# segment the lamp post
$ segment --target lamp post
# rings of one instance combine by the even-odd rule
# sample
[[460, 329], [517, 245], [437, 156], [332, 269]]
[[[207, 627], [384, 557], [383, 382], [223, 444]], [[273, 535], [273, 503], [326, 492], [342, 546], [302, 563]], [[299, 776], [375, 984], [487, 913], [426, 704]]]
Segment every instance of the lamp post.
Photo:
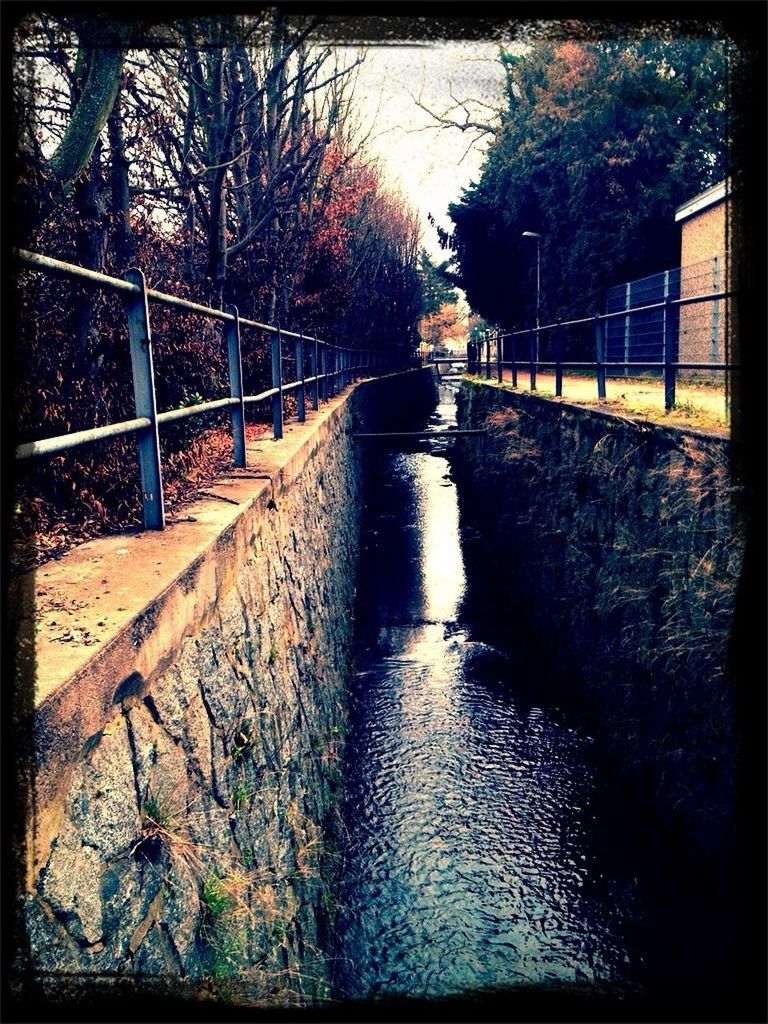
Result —
[[536, 239], [537, 253], [537, 273], [536, 296], [536, 361], [538, 364], [540, 355], [539, 348], [540, 326], [540, 269], [541, 265], [540, 256], [540, 245], [542, 236], [539, 232], [525, 231], [521, 234], [523, 238], [532, 238]]

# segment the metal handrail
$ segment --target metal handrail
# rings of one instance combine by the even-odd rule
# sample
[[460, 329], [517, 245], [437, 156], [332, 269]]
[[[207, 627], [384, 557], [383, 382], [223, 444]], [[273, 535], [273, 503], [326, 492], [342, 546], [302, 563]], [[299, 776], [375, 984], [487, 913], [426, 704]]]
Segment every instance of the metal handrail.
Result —
[[[158, 429], [163, 426], [217, 410], [230, 409], [235, 466], [246, 466], [244, 419], [244, 405], [273, 400], [273, 434], [276, 440], [282, 436], [283, 394], [298, 392], [298, 421], [305, 420], [305, 389], [310, 387], [313, 410], [364, 373], [369, 376], [401, 367], [391, 352], [369, 349], [354, 349], [239, 316], [236, 307], [220, 310], [149, 288], [140, 270], [129, 270], [123, 278], [117, 278], [20, 248], [14, 252], [21, 263], [32, 270], [76, 280], [121, 294], [125, 298], [134, 390], [135, 418], [22, 444], [14, 450], [17, 461], [48, 456], [88, 444], [132, 434], [137, 435], [145, 529], [163, 529], [165, 518]], [[228, 353], [230, 396], [183, 408], [157, 412], [149, 312], [149, 302], [158, 303], [223, 323]], [[240, 329], [244, 327], [272, 334], [272, 387], [255, 395], [243, 394]], [[283, 339], [295, 340], [296, 380], [285, 382], [282, 378]], [[305, 359], [310, 356], [311, 374], [305, 374]]]
[[[484, 362], [486, 380], [491, 378], [491, 341], [496, 338], [495, 368], [498, 381], [502, 381], [504, 368], [511, 368], [512, 386], [516, 388], [518, 370], [526, 367], [530, 377], [530, 390], [536, 390], [536, 372], [542, 368], [555, 370], [555, 395], [562, 398], [562, 373], [564, 369], [593, 369], [596, 373], [598, 398], [606, 398], [606, 374], [613, 370], [659, 370], [663, 373], [665, 410], [669, 411], [674, 406], [678, 370], [709, 370], [721, 372], [738, 371], [740, 367], [738, 363], [685, 361], [675, 358], [676, 342], [674, 318], [668, 315], [672, 308], [733, 298], [739, 294], [734, 290], [721, 290], [705, 294], [675, 298], [667, 296], [664, 300], [586, 317], [503, 332], [499, 328], [468, 344], [467, 365], [469, 373], [481, 373]], [[636, 314], [663, 310], [662, 331], [662, 360], [606, 360], [606, 323], [617, 318], [627, 319]], [[595, 360], [565, 361], [560, 358], [564, 329], [591, 324], [594, 328]], [[509, 339], [516, 341], [520, 336], [528, 339], [528, 358], [516, 359], [514, 343], [511, 360], [502, 360], [502, 341]], [[555, 331], [555, 359], [540, 360], [538, 355], [538, 338], [546, 331]], [[432, 362], [450, 362], [458, 360], [441, 360]], [[483, 360], [483, 343], [486, 347]]]
[[[72, 264], [19, 248], [15, 253], [22, 262], [35, 269], [57, 275], [81, 280], [85, 282], [126, 294], [140, 295], [141, 290], [138, 285]], [[224, 311], [215, 309], [196, 302], [153, 289], [146, 288], [147, 299], [172, 307], [199, 314], [211, 319], [223, 322], [234, 323], [235, 316]], [[240, 316], [239, 321], [240, 325], [274, 334], [280, 329], [283, 336], [313, 342], [320, 339], [279, 328], [275, 326], [246, 318]]]
[[706, 301], [713, 301], [735, 297], [738, 293], [733, 290], [709, 293], [703, 295], [682, 297], [674, 299], [671, 298], [640, 306], [603, 313], [596, 314], [591, 317], [586, 317], [565, 321], [560, 321], [534, 327], [521, 328], [515, 331], [503, 332], [498, 336], [503, 340], [512, 337], [518, 337], [529, 334], [532, 330], [539, 333], [549, 330], [577, 326], [595, 322], [595, 320], [605, 321], [616, 318], [625, 318], [634, 314], [664, 309], [674, 305], [678, 307]]

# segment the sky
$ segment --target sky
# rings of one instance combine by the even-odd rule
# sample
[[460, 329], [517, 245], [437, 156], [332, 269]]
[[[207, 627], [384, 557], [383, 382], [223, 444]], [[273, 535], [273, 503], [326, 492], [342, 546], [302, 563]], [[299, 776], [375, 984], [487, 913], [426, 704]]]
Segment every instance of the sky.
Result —
[[[471, 144], [476, 135], [454, 129], [436, 128], [434, 120], [417, 105], [416, 99], [441, 116], [457, 101], [471, 101], [472, 117], [487, 122], [503, 104], [504, 73], [498, 58], [497, 42], [463, 40], [371, 45], [360, 68], [355, 90], [357, 110], [364, 131], [371, 129], [368, 150], [377, 157], [390, 184], [399, 189], [420, 217], [423, 229], [423, 243], [435, 261], [445, 260], [448, 254], [440, 249], [435, 229], [427, 221], [429, 213], [446, 230], [452, 226], [447, 214], [448, 204], [460, 200], [462, 189], [479, 177], [485, 142]], [[453, 115], [464, 118], [460, 110]]]

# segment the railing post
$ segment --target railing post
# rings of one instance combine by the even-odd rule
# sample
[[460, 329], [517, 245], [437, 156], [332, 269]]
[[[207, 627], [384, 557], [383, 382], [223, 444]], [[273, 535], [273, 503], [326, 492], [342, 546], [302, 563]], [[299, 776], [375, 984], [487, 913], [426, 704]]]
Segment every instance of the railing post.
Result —
[[323, 341], [321, 352], [321, 374], [322, 378], [321, 385], [321, 397], [323, 401], [327, 401], [329, 397], [329, 382], [328, 378], [329, 358], [328, 344]]
[[231, 397], [238, 400], [238, 404], [231, 407], [231, 416], [233, 447], [233, 462], [236, 467], [246, 468], [245, 434], [244, 427], [245, 420], [244, 413], [241, 348], [239, 322], [239, 313], [236, 305], [229, 305], [226, 310], [235, 319], [225, 323], [224, 332], [227, 344], [230, 392]]
[[555, 351], [555, 391], [556, 397], [562, 397], [562, 361], [563, 339], [563, 329], [559, 322], [555, 329], [554, 343]]
[[604, 335], [605, 325], [599, 314], [595, 314], [595, 355], [598, 397], [600, 399], [606, 399], [606, 386], [604, 356]]
[[491, 336], [490, 332], [488, 332], [485, 339], [486, 343], [486, 358], [485, 360], [486, 364], [485, 375], [487, 380], [490, 379], [491, 374], [490, 365]]
[[663, 346], [664, 368], [664, 403], [665, 411], [669, 411], [674, 408], [676, 397], [676, 368], [672, 365], [675, 361], [675, 326], [670, 295], [666, 295], [664, 305], [664, 341]]
[[517, 340], [514, 334], [510, 333], [511, 351], [511, 379], [512, 387], [515, 388], [518, 386], [516, 357], [516, 348]]
[[[715, 298], [712, 302], [711, 317], [711, 334], [710, 359], [713, 363], [718, 361], [720, 345], [720, 300]], [[713, 273], [712, 288], [714, 293], [720, 292], [720, 269], [718, 255], [713, 256]], [[679, 322], [679, 309], [677, 321]]]
[[[624, 360], [625, 364], [629, 364], [631, 347], [631, 316], [627, 315], [624, 319]], [[625, 289], [625, 304], [624, 309], [631, 310], [631, 282], [627, 282]], [[623, 375], [628, 378], [629, 374], [629, 365], [625, 365]]]
[[502, 381], [502, 359], [501, 355], [502, 341], [501, 331], [498, 327], [496, 330], [496, 351], [497, 373], [497, 380], [500, 384]]
[[319, 406], [319, 382], [318, 378], [319, 372], [319, 341], [315, 337], [314, 342], [310, 349], [310, 361], [311, 375], [314, 379], [312, 385], [311, 398], [313, 410], [317, 411]]
[[304, 422], [306, 417], [305, 408], [305, 391], [304, 346], [303, 331], [295, 344], [295, 348], [297, 369], [297, 379], [301, 381], [301, 386], [297, 391], [297, 417], [299, 422]]
[[536, 390], [536, 344], [533, 329], [529, 329], [529, 362], [530, 390], [532, 391]]
[[156, 402], [154, 383], [152, 347], [145, 279], [143, 273], [137, 269], [130, 269], [124, 274], [124, 279], [140, 288], [140, 293], [127, 295], [126, 306], [136, 417], [148, 417], [152, 426], [138, 434], [138, 441], [144, 525], [145, 529], [163, 529], [165, 524], [164, 500], [160, 460]]
[[282, 342], [279, 324], [272, 337], [272, 387], [278, 389], [277, 394], [273, 395], [272, 401], [273, 417], [273, 435], [275, 440], [283, 438], [282, 374]]

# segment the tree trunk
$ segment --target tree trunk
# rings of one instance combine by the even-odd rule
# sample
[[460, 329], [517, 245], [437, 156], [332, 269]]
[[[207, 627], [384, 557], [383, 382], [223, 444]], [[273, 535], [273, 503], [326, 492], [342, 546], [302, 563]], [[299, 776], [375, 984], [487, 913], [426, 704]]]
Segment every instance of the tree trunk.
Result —
[[24, 235], [43, 222], [55, 205], [63, 201], [88, 166], [114, 104], [119, 89], [124, 59], [133, 31], [131, 24], [105, 17], [97, 20], [83, 19], [78, 29], [79, 41], [76, 71], [81, 70], [83, 77], [77, 100], [61, 141], [41, 171], [34, 201], [28, 195], [20, 194], [20, 228]]
[[110, 208], [112, 223], [115, 271], [120, 274], [129, 267], [133, 259], [135, 246], [130, 221], [129, 163], [126, 156], [123, 131], [121, 95], [118, 91], [107, 125], [110, 148]]
[[[76, 262], [87, 269], [101, 272], [104, 268], [108, 234], [108, 203], [107, 186], [101, 160], [102, 145], [98, 141], [93, 151], [89, 170], [77, 180], [73, 188], [72, 197], [76, 219]], [[94, 376], [96, 369], [96, 349], [99, 341], [95, 320], [96, 293], [90, 288], [78, 288], [73, 315], [74, 358], [67, 384], [67, 392], [73, 395], [76, 382], [80, 380], [86, 381]]]

